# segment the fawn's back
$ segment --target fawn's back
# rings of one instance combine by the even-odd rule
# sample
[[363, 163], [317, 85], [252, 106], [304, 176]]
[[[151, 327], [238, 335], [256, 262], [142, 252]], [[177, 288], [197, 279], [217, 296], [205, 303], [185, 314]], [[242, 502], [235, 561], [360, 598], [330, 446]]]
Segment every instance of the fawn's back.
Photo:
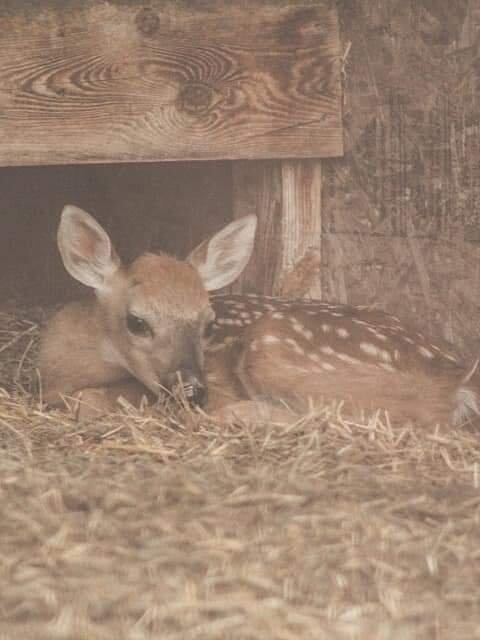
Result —
[[394, 316], [370, 307], [356, 307], [303, 299], [291, 300], [251, 295], [219, 295], [211, 297], [216, 316], [213, 324], [207, 353], [212, 379], [210, 387], [218, 388], [219, 396], [225, 396], [225, 379], [234, 391], [230, 396], [259, 397], [284, 401], [301, 411], [308, 409], [308, 402], [332, 399], [343, 400], [350, 408], [387, 409], [392, 417], [404, 420], [410, 418], [422, 422], [461, 423], [478, 413], [476, 365], [468, 373], [452, 352], [433, 344], [421, 333], [409, 330]]

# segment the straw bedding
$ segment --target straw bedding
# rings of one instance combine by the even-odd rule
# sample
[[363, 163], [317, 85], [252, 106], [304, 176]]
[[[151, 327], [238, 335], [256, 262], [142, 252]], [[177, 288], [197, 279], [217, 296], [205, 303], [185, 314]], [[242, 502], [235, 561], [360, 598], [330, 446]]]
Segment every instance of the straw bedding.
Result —
[[126, 406], [117, 413], [90, 423], [76, 423], [73, 413], [43, 410], [36, 396], [35, 350], [41, 311], [5, 307], [0, 313], [0, 512], [0, 638], [30, 640], [257, 639], [294, 640], [304, 639], [435, 640], [480, 638], [480, 434], [464, 429], [416, 429], [414, 425], [391, 425], [385, 413], [368, 416], [361, 425], [344, 418], [341, 406], [330, 406], [293, 424], [235, 425], [217, 424], [202, 414], [185, 413], [180, 420], [172, 405], [140, 412]]

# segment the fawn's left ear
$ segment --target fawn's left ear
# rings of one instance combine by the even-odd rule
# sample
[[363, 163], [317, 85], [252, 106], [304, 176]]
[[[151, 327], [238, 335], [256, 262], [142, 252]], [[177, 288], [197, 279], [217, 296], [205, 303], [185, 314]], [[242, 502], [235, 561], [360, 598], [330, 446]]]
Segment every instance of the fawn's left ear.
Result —
[[199, 272], [206, 290], [211, 291], [222, 288], [230, 284], [239, 276], [246, 266], [253, 250], [257, 219], [255, 215], [248, 215], [232, 222], [211, 238], [203, 242], [191, 253], [187, 259]]

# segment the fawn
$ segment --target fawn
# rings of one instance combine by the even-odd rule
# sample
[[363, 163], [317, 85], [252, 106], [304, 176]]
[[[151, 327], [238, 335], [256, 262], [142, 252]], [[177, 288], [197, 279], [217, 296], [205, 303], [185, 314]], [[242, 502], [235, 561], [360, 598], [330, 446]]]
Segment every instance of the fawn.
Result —
[[183, 262], [165, 254], [145, 253], [128, 266], [122, 265], [105, 230], [88, 213], [71, 205], [64, 207], [58, 232], [58, 245], [66, 270], [75, 278], [95, 291], [94, 297], [67, 305], [51, 318], [41, 337], [39, 363], [44, 399], [51, 406], [59, 405], [68, 397], [81, 397], [81, 416], [113, 409], [120, 395], [136, 405], [144, 394], [157, 397], [163, 389], [181, 384], [188, 399], [220, 417], [250, 420], [283, 415], [285, 404], [298, 413], [323, 400], [342, 399], [353, 409], [386, 408], [394, 419], [436, 423], [464, 423], [479, 414], [477, 366], [467, 371], [454, 355], [429, 342], [421, 333], [408, 331], [396, 317], [372, 308], [342, 305], [306, 299], [285, 299], [251, 294], [235, 295], [206, 293], [227, 286], [239, 276], [249, 260], [254, 243], [256, 216], [247, 216], [233, 222], [201, 244]]

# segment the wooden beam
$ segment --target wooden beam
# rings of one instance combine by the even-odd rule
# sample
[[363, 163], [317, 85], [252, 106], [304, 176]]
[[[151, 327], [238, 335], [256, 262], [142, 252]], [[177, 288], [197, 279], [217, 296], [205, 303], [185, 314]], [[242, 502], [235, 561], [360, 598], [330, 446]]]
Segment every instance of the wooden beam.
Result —
[[319, 269], [321, 254], [321, 194], [322, 180], [321, 161], [310, 159], [261, 162], [237, 162], [233, 164], [233, 214], [235, 218], [254, 212], [259, 219], [256, 243], [253, 256], [244, 273], [234, 287], [235, 292], [248, 291], [270, 295], [305, 295], [321, 299], [321, 283]]
[[165, 160], [334, 156], [342, 154], [340, 58], [337, 18], [334, 4], [328, 0], [245, 0], [241, 2], [169, 0], [110, 0], [106, 2], [95, 0], [1, 0], [0, 9], [0, 165], [80, 163]]

